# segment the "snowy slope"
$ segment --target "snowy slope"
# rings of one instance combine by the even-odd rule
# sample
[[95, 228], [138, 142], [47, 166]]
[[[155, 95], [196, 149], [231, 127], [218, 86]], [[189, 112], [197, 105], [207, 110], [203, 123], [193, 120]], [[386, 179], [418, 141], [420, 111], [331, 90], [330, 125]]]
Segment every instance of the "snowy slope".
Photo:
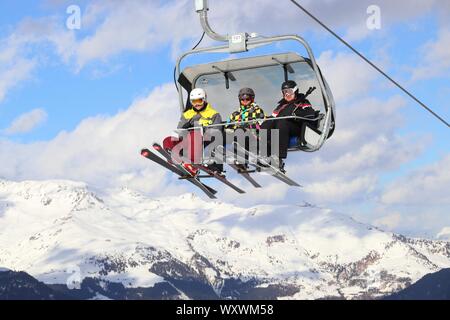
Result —
[[329, 298], [376, 298], [401, 290], [428, 273], [450, 267], [450, 242], [412, 239], [382, 231], [355, 221], [347, 216], [307, 204], [295, 206], [258, 206], [248, 209], [240, 208], [226, 203], [206, 201], [191, 194], [165, 198], [151, 199], [127, 189], [97, 192], [88, 188], [85, 184], [65, 181], [19, 182], [0, 181], [0, 266], [25, 271], [47, 284], [79, 284], [86, 277], [121, 283], [127, 288], [150, 287], [167, 281], [177, 291], [177, 298], [247, 298], [252, 297], [298, 299]]

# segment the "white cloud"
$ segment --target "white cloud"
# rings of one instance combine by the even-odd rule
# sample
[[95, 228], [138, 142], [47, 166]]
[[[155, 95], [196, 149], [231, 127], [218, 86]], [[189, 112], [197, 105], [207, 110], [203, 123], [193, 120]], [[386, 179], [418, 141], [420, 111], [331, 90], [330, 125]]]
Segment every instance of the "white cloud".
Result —
[[20, 42], [15, 41], [13, 37], [8, 39], [0, 40], [0, 103], [4, 100], [8, 92], [23, 81], [29, 79], [32, 72], [36, 66], [36, 61], [32, 59], [27, 59], [21, 54], [22, 50], [22, 46]]
[[380, 135], [373, 137], [361, 146], [351, 146], [342, 150], [343, 154], [335, 158], [329, 158], [325, 152], [308, 162], [302, 164], [299, 170], [305, 172], [305, 176], [310, 178], [319, 174], [322, 176], [333, 175], [338, 175], [342, 177], [354, 177], [364, 173], [378, 174], [390, 170], [397, 168], [398, 166], [416, 158], [424, 148], [425, 143], [419, 143], [412, 146], [408, 139], [392, 138], [396, 140], [394, 141]]
[[376, 219], [373, 223], [374, 225], [379, 226], [385, 229], [389, 230], [393, 230], [399, 226], [403, 220], [402, 215], [399, 213], [395, 213]]
[[333, 178], [328, 178], [321, 182], [310, 183], [306, 185], [305, 192], [315, 201], [323, 202], [346, 203], [353, 201], [358, 201], [365, 200], [375, 189], [377, 182], [377, 178], [373, 176], [368, 175], [366, 176], [362, 176], [351, 179]]
[[[264, 203], [275, 203], [281, 201], [286, 198], [286, 195], [293, 189], [286, 184], [278, 180], [271, 176], [260, 174], [251, 176], [264, 188], [255, 188], [243, 178], [239, 176], [228, 174], [228, 177], [232, 177], [231, 181], [240, 188], [246, 191], [239, 203], [243, 206], [247, 207]], [[237, 197], [237, 193], [231, 189], [223, 186], [219, 186], [220, 190], [221, 190], [220, 199], [230, 202], [236, 201]], [[232, 172], [230, 167], [226, 171]]]
[[318, 59], [318, 62], [324, 75], [333, 91], [334, 98], [339, 104], [344, 102], [349, 99], [355, 99], [368, 94], [373, 80], [379, 75], [358, 57], [354, 55], [339, 53], [335, 56], [332, 51], [324, 51]]
[[[176, 92], [172, 84], [154, 89], [148, 97], [137, 100], [128, 109], [113, 116], [97, 116], [86, 119], [80, 123], [73, 132], [62, 132], [52, 140], [44, 142], [27, 144], [18, 144], [0, 140], [0, 161], [2, 165], [0, 169], [0, 175], [8, 179], [20, 180], [25, 179], [64, 179], [81, 180], [96, 186], [105, 187], [125, 184], [131, 187], [135, 186], [144, 191], [163, 189], [159, 184], [165, 182], [165, 171], [139, 155], [141, 148], [148, 147], [155, 141], [161, 141], [164, 136], [169, 135], [176, 126], [178, 119], [178, 108]], [[174, 188], [174, 192], [181, 189]]]
[[[177, 53], [183, 41], [197, 39], [201, 33], [200, 23], [191, 0], [182, 0], [163, 2], [140, 0], [125, 1], [111, 0], [103, 2], [91, 2], [83, 9], [82, 16], [83, 31], [88, 35], [76, 41], [74, 33], [62, 29], [53, 21], [45, 23], [46, 19], [36, 20], [26, 19], [22, 28], [25, 34], [34, 34], [34, 39], [44, 39], [56, 45], [57, 51], [66, 62], [72, 57], [80, 69], [90, 62], [98, 60], [102, 61], [127, 51], [139, 52], [155, 50], [168, 45]], [[230, 0], [225, 2], [210, 1], [210, 18], [213, 29], [222, 34], [246, 31], [269, 35], [280, 34], [302, 34], [309, 30], [320, 30], [321, 34], [326, 32], [290, 2], [259, 1], [257, 6], [254, 0]], [[303, 5], [334, 29], [343, 29], [347, 31], [348, 40], [365, 38], [373, 33], [366, 28], [366, 21], [368, 16], [366, 10], [373, 1], [366, 0], [356, 3], [351, 0], [331, 1], [303, 1]], [[384, 21], [384, 31], [388, 31], [388, 26], [425, 14], [439, 5], [436, 1], [409, 0], [393, 1], [382, 0], [377, 3], [381, 8]], [[439, 6], [439, 13], [450, 11]]]
[[5, 134], [10, 135], [25, 133], [28, 133], [41, 124], [46, 121], [47, 117], [47, 113], [42, 109], [35, 109], [24, 114], [23, 114], [14, 120], [10, 126], [6, 129], [4, 131]]
[[450, 205], [450, 198], [449, 194], [450, 186], [450, 154], [448, 154], [438, 162], [428, 166], [420, 168], [407, 176], [399, 179], [386, 188], [384, 192], [381, 196], [382, 203], [389, 204], [393, 204], [411, 206], [421, 206], [426, 207], [430, 205], [441, 205], [446, 206]]
[[125, 1], [111, 1], [107, 3], [93, 3], [89, 5], [83, 18], [87, 20], [88, 25], [95, 25], [96, 29], [93, 33], [77, 43], [74, 54], [78, 65], [81, 68], [89, 62], [97, 60], [105, 60], [121, 53], [129, 51], [138, 52], [157, 50], [164, 46], [171, 45], [176, 48], [182, 40], [199, 37], [201, 28], [195, 17], [192, 1], [185, 0], [162, 3], [141, 0]]
[[[450, 6], [438, 0], [399, 0], [395, 1], [385, 0], [379, 0], [375, 3], [371, 0], [326, 0], [320, 1], [314, 0], [298, 1], [304, 7], [331, 28], [337, 31], [348, 41], [354, 41], [377, 35], [386, 35], [392, 25], [404, 22], [409, 23], [413, 19], [426, 14], [433, 10], [440, 13], [447, 18], [450, 14]], [[277, 33], [290, 34], [303, 34], [307, 31], [314, 30], [322, 34], [329, 35], [326, 31], [289, 1], [258, 1], [258, 5], [255, 5], [255, 0], [230, 0], [226, 1], [210, 1], [212, 26], [222, 33], [231, 32], [258, 32], [265, 35], [273, 35]], [[367, 8], [374, 3], [381, 8], [382, 24], [382, 31], [370, 31], [366, 24], [368, 17]], [[242, 12], [246, 14], [245, 19], [242, 18]], [[277, 31], [272, 27], [277, 26]]]
[[381, 228], [387, 230], [406, 235], [411, 235], [419, 237], [434, 238], [439, 238], [444, 239], [444, 233], [440, 234], [444, 226], [450, 226], [449, 205], [436, 204], [424, 198], [423, 205], [409, 204], [384, 204], [379, 201], [373, 202], [374, 206], [370, 206], [370, 210], [363, 210], [354, 214], [355, 219], [372, 224]]
[[73, 34], [59, 28], [57, 20], [53, 18], [44, 18], [35, 20], [30, 18], [25, 18], [8, 37], [0, 40], [0, 103], [4, 100], [8, 92], [24, 81], [29, 79], [32, 74], [46, 57], [40, 51], [34, 52], [31, 48], [32, 46], [44, 43], [51, 43], [54, 47], [58, 56], [65, 61], [68, 62], [70, 55], [70, 51], [73, 46], [74, 41]]
[[429, 42], [420, 48], [419, 52], [421, 57], [422, 57], [421, 62], [418, 67], [413, 70], [412, 81], [428, 79], [440, 76], [448, 76], [450, 69], [450, 27], [440, 29], [437, 39]]
[[399, 97], [393, 97], [387, 101], [370, 98], [360, 98], [350, 106], [344, 105], [338, 105], [338, 120], [335, 134], [324, 146], [320, 151], [312, 154], [304, 153], [290, 155], [288, 161], [288, 173], [295, 177], [305, 185], [306, 196], [311, 197], [311, 201], [319, 201], [323, 203], [339, 203], [355, 201], [361, 199], [376, 198], [380, 188], [379, 178], [384, 174], [397, 169], [403, 165], [416, 158], [424, 151], [428, 141], [425, 137], [402, 136], [397, 133], [402, 126], [403, 120], [400, 111], [405, 105], [404, 99]]
[[[23, 46], [49, 44], [53, 46], [56, 53], [64, 63], [70, 63], [70, 60], [74, 53], [76, 44], [75, 33], [61, 27], [60, 21], [56, 18], [50, 17], [37, 19], [25, 19], [21, 22], [13, 36], [15, 40]], [[39, 56], [40, 52], [38, 51], [36, 55]]]

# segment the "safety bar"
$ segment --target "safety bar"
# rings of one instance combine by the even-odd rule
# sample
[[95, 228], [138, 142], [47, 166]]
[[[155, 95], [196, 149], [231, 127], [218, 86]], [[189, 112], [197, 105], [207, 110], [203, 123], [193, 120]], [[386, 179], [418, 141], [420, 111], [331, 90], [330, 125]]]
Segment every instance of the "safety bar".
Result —
[[261, 120], [251, 120], [240, 122], [226, 122], [218, 124], [210, 125], [206, 126], [192, 127], [188, 129], [177, 129], [176, 132], [180, 132], [196, 130], [206, 130], [206, 129], [219, 127], [230, 126], [235, 125], [250, 124], [269, 121], [275, 121], [285, 119], [299, 120], [312, 121], [310, 122], [321, 120], [325, 117], [322, 113], [320, 116], [314, 118], [310, 118], [295, 116], [289, 116], [260, 119]]

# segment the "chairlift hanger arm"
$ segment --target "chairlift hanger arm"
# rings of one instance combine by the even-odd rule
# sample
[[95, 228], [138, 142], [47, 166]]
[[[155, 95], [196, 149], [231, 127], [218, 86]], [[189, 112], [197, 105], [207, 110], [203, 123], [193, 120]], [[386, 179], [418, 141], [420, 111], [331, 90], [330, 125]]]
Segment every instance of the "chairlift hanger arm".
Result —
[[195, 0], [195, 7], [196, 11], [199, 15], [201, 24], [203, 29], [210, 38], [217, 41], [226, 42], [230, 39], [228, 35], [221, 35], [212, 30], [212, 29], [209, 23], [208, 16], [209, 5], [208, 4], [208, 0]]

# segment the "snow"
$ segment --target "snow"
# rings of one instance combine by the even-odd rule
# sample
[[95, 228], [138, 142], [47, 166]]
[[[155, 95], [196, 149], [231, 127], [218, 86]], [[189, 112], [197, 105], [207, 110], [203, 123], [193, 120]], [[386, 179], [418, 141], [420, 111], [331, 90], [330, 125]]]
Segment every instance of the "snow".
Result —
[[92, 298], [88, 300], [111, 300], [111, 299], [105, 296], [98, 293], [96, 293], [96, 295]]
[[119, 273], [113, 272], [102, 278], [111, 282], [118, 282], [123, 283], [125, 287], [132, 288], [144, 288], [153, 287], [157, 283], [164, 281], [161, 277], [149, 272], [148, 267], [144, 266], [140, 266], [133, 268], [131, 268], [126, 272]]
[[[24, 270], [46, 283], [63, 284], [88, 277], [95, 277], [114, 282], [121, 282], [127, 287], [151, 287], [165, 279], [150, 272], [154, 252], [162, 253], [191, 266], [194, 255], [206, 257], [214, 266], [201, 271], [214, 287], [220, 290], [221, 279], [233, 275], [243, 280], [255, 277], [278, 283], [289, 283], [304, 287], [295, 296], [285, 298], [306, 299], [336, 296], [341, 292], [347, 297], [357, 296], [370, 286], [392, 291], [383, 276], [386, 272], [398, 278], [407, 277], [414, 281], [426, 274], [450, 266], [450, 258], [446, 250], [447, 242], [415, 239], [413, 243], [398, 241], [394, 235], [357, 222], [347, 216], [326, 208], [311, 206], [276, 206], [262, 205], [249, 208], [242, 208], [218, 201], [206, 201], [192, 194], [152, 199], [127, 188], [99, 191], [90, 189], [85, 183], [65, 181], [35, 181], [13, 182], [0, 180], [0, 265], [16, 270]], [[336, 272], [339, 268], [347, 270], [353, 279], [364, 278], [367, 282], [367, 288], [351, 284], [345, 277], [338, 281]], [[132, 263], [104, 273], [101, 268], [115, 261]]]

